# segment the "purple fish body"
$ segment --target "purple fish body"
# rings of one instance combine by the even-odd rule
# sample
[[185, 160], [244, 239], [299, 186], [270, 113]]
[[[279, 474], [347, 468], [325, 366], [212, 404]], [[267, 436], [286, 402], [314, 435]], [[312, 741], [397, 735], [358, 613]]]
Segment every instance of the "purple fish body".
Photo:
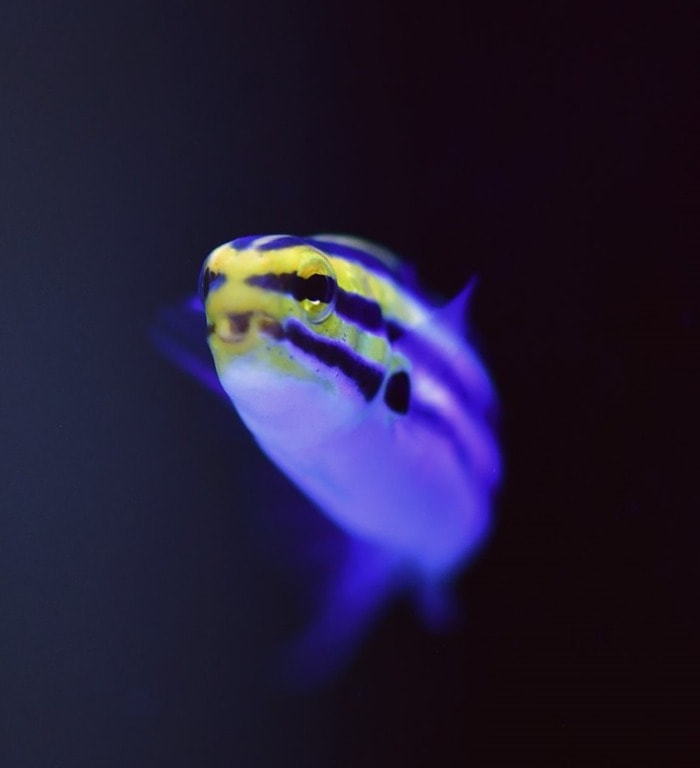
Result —
[[[319, 617], [295, 648], [295, 659], [304, 676], [323, 677], [342, 663], [386, 600], [400, 589], [414, 590], [429, 616], [440, 616], [440, 595], [483, 543], [490, 524], [492, 500], [500, 478], [500, 458], [493, 422], [497, 400], [488, 373], [465, 335], [466, 289], [448, 306], [435, 309], [421, 296], [411, 271], [391, 253], [368, 242], [344, 236], [320, 235], [310, 238], [271, 236], [239, 238], [214, 250], [205, 262], [199, 284], [206, 320], [200, 330], [206, 333], [220, 385], [265, 453], [349, 539], [350, 545]], [[206, 381], [213, 371], [181, 356], [179, 361]]]

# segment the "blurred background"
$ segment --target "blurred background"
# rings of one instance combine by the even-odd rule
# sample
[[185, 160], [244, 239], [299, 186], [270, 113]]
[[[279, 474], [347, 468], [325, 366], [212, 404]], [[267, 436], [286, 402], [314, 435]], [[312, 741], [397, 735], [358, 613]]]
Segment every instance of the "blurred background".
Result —
[[[574, 3], [367, 5], [274, 1], [213, 3], [4, 0], [0, 17], [0, 430], [0, 764], [5, 768], [92, 766], [568, 765], [697, 765], [699, 700], [697, 405], [699, 373], [697, 39], [689, 14]], [[415, 264], [428, 289], [449, 296], [478, 274], [472, 314], [474, 333], [500, 392], [506, 473], [489, 545], [456, 584], [465, 624], [450, 636], [431, 636], [403, 600], [390, 606], [348, 669], [327, 688], [299, 696], [269, 682], [270, 659], [305, 621], [307, 577], [293, 551], [317, 514], [259, 452], [233, 412], [160, 356], [148, 340], [157, 312], [193, 292], [202, 259], [216, 244], [249, 233], [342, 231], [381, 241]]]

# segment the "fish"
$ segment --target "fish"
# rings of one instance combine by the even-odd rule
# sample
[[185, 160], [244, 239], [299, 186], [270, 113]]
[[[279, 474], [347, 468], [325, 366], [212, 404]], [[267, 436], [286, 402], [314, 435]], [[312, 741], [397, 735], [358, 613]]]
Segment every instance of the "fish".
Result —
[[309, 237], [271, 235], [239, 237], [216, 248], [206, 257], [199, 276], [198, 297], [187, 304], [188, 314], [206, 318], [196, 331], [206, 337], [217, 376], [205, 363], [170, 349], [171, 355], [213, 389], [220, 386], [264, 453], [346, 537], [349, 543], [316, 619], [294, 645], [294, 665], [304, 679], [325, 678], [343, 665], [389, 599], [405, 591], [412, 593], [429, 625], [440, 626], [451, 612], [448, 595], [452, 582], [483, 545], [491, 525], [493, 504], [501, 476], [501, 460], [496, 428], [498, 401], [492, 380], [474, 345], [468, 341], [467, 312], [472, 282], [449, 303], [439, 306], [419, 286], [414, 269], [388, 249], [349, 235], [320, 234]]

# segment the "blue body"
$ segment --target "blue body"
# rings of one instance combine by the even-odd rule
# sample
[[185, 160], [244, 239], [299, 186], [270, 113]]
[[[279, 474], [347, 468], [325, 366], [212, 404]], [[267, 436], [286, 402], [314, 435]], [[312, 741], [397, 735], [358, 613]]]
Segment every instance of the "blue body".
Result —
[[[400, 262], [387, 259], [377, 247], [348, 238], [321, 236], [308, 240], [287, 237], [243, 238], [214, 251], [205, 264], [207, 320], [220, 383], [263, 450], [350, 539], [345, 562], [339, 565], [319, 619], [297, 646], [296, 657], [308, 678], [321, 666], [323, 675], [344, 659], [380, 605], [399, 588], [414, 589], [432, 616], [438, 615], [441, 592], [483, 541], [489, 525], [492, 497], [500, 475], [499, 455], [492, 424], [495, 399], [489, 376], [464, 334], [466, 290], [448, 307], [433, 309], [399, 274]], [[305, 322], [293, 299], [295, 264], [311, 251], [321, 254], [333, 284], [333, 305], [322, 322]], [[173, 354], [192, 371], [194, 355]], [[198, 374], [212, 374], [197, 361]]]

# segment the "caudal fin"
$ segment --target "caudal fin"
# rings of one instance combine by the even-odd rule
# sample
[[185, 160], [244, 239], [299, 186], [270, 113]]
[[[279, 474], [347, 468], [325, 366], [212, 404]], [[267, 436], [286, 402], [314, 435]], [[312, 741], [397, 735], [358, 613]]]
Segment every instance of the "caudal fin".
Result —
[[377, 618], [384, 605], [400, 587], [400, 578], [395, 559], [376, 547], [351, 538], [342, 565], [322, 594], [320, 609], [312, 623], [293, 644], [284, 657], [283, 676], [288, 685], [295, 690], [309, 690], [319, 687], [333, 679], [351, 659], [358, 646]]

